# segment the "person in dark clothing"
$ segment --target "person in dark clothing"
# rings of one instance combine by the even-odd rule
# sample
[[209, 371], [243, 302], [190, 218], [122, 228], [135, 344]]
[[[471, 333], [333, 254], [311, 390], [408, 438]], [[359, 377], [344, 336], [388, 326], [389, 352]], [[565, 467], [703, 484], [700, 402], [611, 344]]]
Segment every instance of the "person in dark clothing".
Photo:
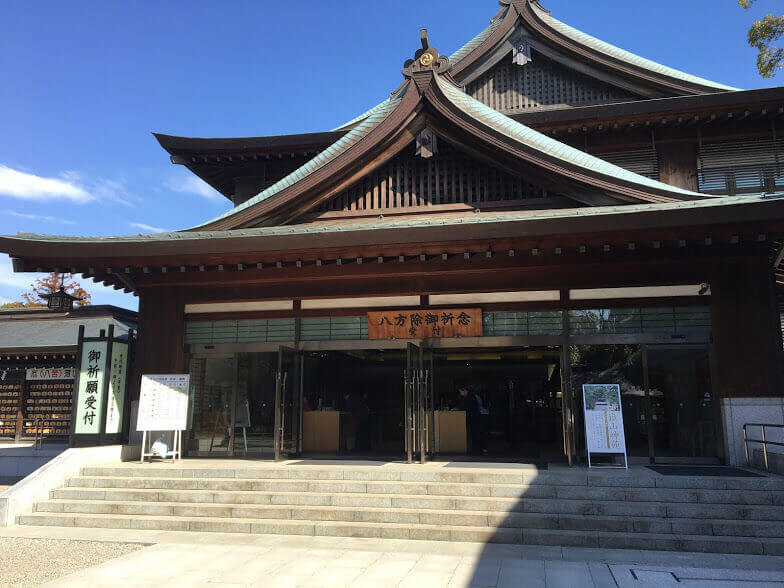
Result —
[[355, 449], [359, 451], [365, 451], [370, 449], [370, 410], [367, 401], [363, 398], [353, 393], [346, 393], [344, 396], [346, 410], [353, 415], [355, 422]]
[[467, 431], [469, 443], [469, 453], [473, 455], [481, 455], [483, 446], [482, 427], [482, 420], [481, 403], [472, 386], [459, 387], [459, 393], [465, 399], [466, 421]]

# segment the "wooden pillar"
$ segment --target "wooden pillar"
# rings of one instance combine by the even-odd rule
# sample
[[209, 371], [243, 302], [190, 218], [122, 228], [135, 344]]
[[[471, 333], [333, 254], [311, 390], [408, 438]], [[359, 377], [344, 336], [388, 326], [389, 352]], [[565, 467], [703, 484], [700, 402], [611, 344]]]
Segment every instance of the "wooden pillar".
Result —
[[658, 160], [660, 181], [677, 187], [694, 191], [698, 191], [697, 146], [693, 141], [686, 142], [660, 143], [656, 145]]
[[717, 386], [721, 398], [745, 398], [784, 397], [784, 355], [773, 276], [769, 260], [765, 257], [751, 257], [746, 259], [729, 261], [716, 265], [711, 282], [713, 331]]
[[172, 374], [183, 373], [184, 367], [184, 305], [182, 291], [176, 288], [156, 288], [141, 291], [139, 295], [138, 336], [135, 359], [133, 383], [131, 390], [131, 400], [138, 400], [142, 374]]

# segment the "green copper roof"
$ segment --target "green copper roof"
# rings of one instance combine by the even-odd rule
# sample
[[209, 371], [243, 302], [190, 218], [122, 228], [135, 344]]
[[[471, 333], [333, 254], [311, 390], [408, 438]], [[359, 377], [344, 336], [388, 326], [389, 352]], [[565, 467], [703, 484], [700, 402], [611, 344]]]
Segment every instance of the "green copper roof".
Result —
[[580, 44], [615, 58], [662, 75], [705, 86], [709, 86], [717, 89], [733, 91], [739, 89], [702, 78], [688, 74], [641, 57], [598, 39], [574, 28], [554, 18], [550, 14], [535, 3], [530, 3], [532, 8], [540, 18], [552, 28], [561, 34]]
[[207, 239], [226, 239], [296, 235], [348, 233], [371, 230], [393, 230], [426, 227], [469, 226], [486, 224], [583, 217], [625, 216], [630, 214], [682, 210], [703, 210], [721, 207], [738, 207], [765, 202], [778, 202], [784, 199], [784, 195], [774, 196], [726, 196], [709, 199], [672, 202], [541, 210], [516, 211], [459, 215], [447, 215], [432, 217], [400, 217], [348, 222], [328, 222], [239, 229], [223, 231], [196, 231], [102, 237], [80, 237], [47, 235], [24, 233], [0, 239], [8, 239], [57, 243], [133, 243], [200, 240]]
[[620, 179], [646, 187], [670, 192], [674, 195], [703, 199], [711, 196], [675, 187], [632, 172], [591, 155], [542, 134], [510, 118], [473, 98], [441, 77], [437, 76], [438, 84], [450, 101], [468, 115], [499, 132], [545, 154], [563, 161], [606, 176]]
[[389, 114], [396, 108], [406, 91], [401, 91], [398, 95], [387, 100], [372, 110], [370, 115], [365, 118], [360, 124], [315, 157], [254, 197], [221, 215], [205, 223], [199, 224], [193, 229], [233, 215], [263, 201], [302, 180], [333, 160], [356, 144], [386, 119]]
[[366, 118], [375, 114], [379, 111], [383, 109], [387, 106], [391, 99], [388, 99], [374, 107], [351, 120], [331, 130], [336, 131], [342, 130]]
[[502, 22], [509, 8], [501, 11], [491, 20], [490, 25], [467, 43], [449, 56], [450, 62], [454, 65], [468, 55], [488, 38], [489, 38]]

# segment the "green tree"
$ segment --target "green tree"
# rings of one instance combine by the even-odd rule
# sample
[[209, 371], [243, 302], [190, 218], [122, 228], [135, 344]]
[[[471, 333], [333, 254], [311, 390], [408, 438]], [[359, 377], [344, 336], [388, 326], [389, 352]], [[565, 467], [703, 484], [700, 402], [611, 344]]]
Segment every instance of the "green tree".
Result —
[[28, 303], [19, 302], [17, 301], [15, 302], [10, 302], [0, 305], [0, 311], [5, 310], [9, 310], [27, 308], [35, 306]]
[[[767, 14], [763, 19], [755, 22], [751, 27], [748, 33], [748, 41], [750, 45], [758, 50], [757, 65], [760, 75], [765, 78], [772, 78], [784, 65], [784, 48], [778, 47], [772, 44], [784, 35], [784, 15], [778, 16]], [[745, 9], [750, 8], [757, 0], [738, 0], [739, 5]]]

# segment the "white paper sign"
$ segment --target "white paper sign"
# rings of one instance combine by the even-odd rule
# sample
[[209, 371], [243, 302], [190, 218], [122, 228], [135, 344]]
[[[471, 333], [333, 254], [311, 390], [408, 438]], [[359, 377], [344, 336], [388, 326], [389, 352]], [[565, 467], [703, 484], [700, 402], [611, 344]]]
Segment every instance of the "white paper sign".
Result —
[[188, 407], [190, 375], [183, 374], [173, 375], [143, 375], [142, 379], [137, 424], [137, 431], [181, 431], [187, 428]]
[[620, 384], [585, 384], [583, 388], [583, 394], [586, 436], [587, 453], [620, 454], [626, 454], [626, 448], [621, 401]]
[[125, 399], [128, 362], [128, 344], [114, 341], [112, 345], [111, 364], [110, 368], [108, 402], [106, 420], [106, 434], [116, 434], [121, 432]]
[[34, 368], [26, 370], [26, 380], [31, 381], [56, 380], [75, 380], [75, 368], [71, 367], [65, 368]]

